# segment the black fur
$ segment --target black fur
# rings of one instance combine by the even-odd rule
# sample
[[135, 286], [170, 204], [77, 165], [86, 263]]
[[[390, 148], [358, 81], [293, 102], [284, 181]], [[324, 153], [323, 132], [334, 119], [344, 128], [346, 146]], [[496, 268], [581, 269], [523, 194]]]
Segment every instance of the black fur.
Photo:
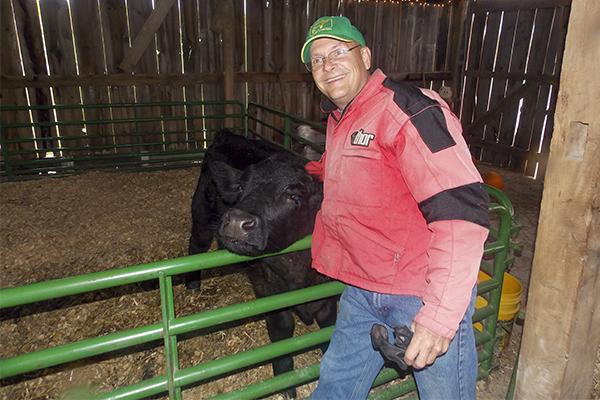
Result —
[[[207, 150], [196, 190], [192, 202], [192, 231], [189, 244], [189, 254], [195, 254], [207, 251], [213, 239], [217, 239], [220, 247], [239, 254], [253, 256], [279, 251], [312, 232], [316, 215], [322, 200], [322, 185], [305, 172], [302, 159], [269, 142], [258, 140], [250, 140], [223, 130], [218, 133], [213, 143]], [[310, 267], [311, 260], [309, 250], [265, 259], [255, 262], [259, 264], [245, 269], [253, 286], [256, 296], [261, 297], [310, 286], [327, 281], [326, 277], [318, 273]], [[334, 325], [336, 315], [336, 299], [332, 298], [295, 306], [293, 310], [305, 324], [312, 324], [314, 320], [322, 327]], [[274, 341], [292, 337], [294, 329], [294, 321], [291, 310], [284, 310], [267, 316], [267, 326], [270, 339]], [[273, 370], [276, 375], [293, 369], [292, 356], [285, 356], [273, 361]], [[199, 287], [199, 277], [196, 273], [195, 279], [188, 283], [188, 287]], [[295, 397], [295, 389], [289, 389], [285, 395]]]

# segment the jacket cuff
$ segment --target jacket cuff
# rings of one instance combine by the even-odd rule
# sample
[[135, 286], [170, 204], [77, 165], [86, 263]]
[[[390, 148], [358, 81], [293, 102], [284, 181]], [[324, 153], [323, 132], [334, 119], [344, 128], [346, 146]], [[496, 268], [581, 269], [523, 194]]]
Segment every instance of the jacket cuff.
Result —
[[427, 306], [424, 306], [415, 317], [414, 322], [420, 325], [441, 336], [452, 340], [456, 333], [458, 327], [451, 329], [443, 325], [437, 321], [427, 315]]
[[321, 182], [323, 180], [322, 173], [322, 166], [321, 162], [317, 161], [311, 161], [307, 163], [306, 163], [304, 167], [307, 173], [318, 178]]

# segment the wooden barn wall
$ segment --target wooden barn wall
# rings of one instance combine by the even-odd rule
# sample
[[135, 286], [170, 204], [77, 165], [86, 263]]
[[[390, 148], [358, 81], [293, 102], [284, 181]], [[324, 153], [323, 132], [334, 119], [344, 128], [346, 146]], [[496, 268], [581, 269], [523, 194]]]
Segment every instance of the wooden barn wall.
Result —
[[[85, 148], [99, 146], [109, 152], [156, 151], [201, 146], [206, 134], [222, 125], [224, 121], [194, 118], [223, 111], [223, 106], [177, 105], [156, 105], [145, 107], [123, 107], [146, 102], [187, 101], [223, 101], [224, 41], [223, 26], [233, 26], [234, 50], [235, 100], [255, 102], [313, 120], [321, 118], [319, 107], [320, 95], [298, 56], [307, 29], [314, 20], [323, 15], [346, 15], [362, 30], [373, 53], [373, 65], [400, 79], [409, 79], [422, 86], [436, 89], [449, 79], [454, 57], [452, 45], [459, 27], [456, 21], [457, 0], [434, 4], [396, 3], [379, 1], [333, 0], [175, 0], [138, 62], [128, 71], [121, 66], [144, 25], [161, 0], [2, 0], [0, 4], [0, 20], [2, 55], [0, 63], [2, 105], [107, 104], [111, 107], [2, 112], [2, 122], [53, 122], [80, 121], [74, 124], [37, 128], [5, 130], [4, 139], [25, 138], [49, 138], [42, 141], [11, 144], [11, 149], [29, 151], [25, 157], [45, 157], [47, 148], [66, 148], [55, 152], [54, 156], [70, 156], [68, 147]], [[158, 116], [187, 116], [185, 120], [143, 121]], [[98, 124], [93, 121], [128, 119], [128, 121]], [[226, 3], [231, 4], [232, 11], [222, 16]]]
[[[132, 74], [123, 73], [119, 66], [153, 9], [153, 0], [42, 0], [2, 0], [1, 4], [2, 54], [2, 105], [28, 105], [33, 105], [110, 103], [113, 107], [67, 110], [23, 112], [4, 112], [1, 117], [3, 122], [83, 121], [78, 124], [31, 130], [5, 130], [7, 140], [20, 137], [53, 138], [49, 141], [14, 145], [15, 149], [37, 148], [39, 157], [45, 157], [44, 148], [59, 146], [106, 146], [107, 151], [131, 152], [134, 148], [148, 151], [184, 147], [192, 135], [203, 135], [204, 129], [216, 128], [218, 121], [194, 119], [172, 121], [124, 122], [108, 124], [85, 124], [97, 120], [156, 118], [160, 116], [195, 116], [224, 111], [213, 106], [182, 106], [121, 107], [120, 103], [133, 104], [148, 102], [193, 100], [220, 101], [223, 97], [219, 76], [222, 70], [220, 37], [211, 27], [212, 15], [219, 1], [179, 1], [172, 7], [140, 59], [133, 68]], [[192, 76], [204, 73], [216, 74], [196, 84]], [[68, 152], [63, 151], [54, 156], [69, 156]], [[187, 74], [189, 79], [180, 79]]]
[[553, 120], [570, 5], [570, 0], [533, 0], [528, 2], [508, 0], [478, 0], [471, 8], [467, 19], [470, 35], [467, 41], [468, 52], [465, 59], [463, 74], [464, 82], [460, 112], [467, 139], [475, 156], [480, 160], [500, 166], [523, 171], [525, 175], [532, 177], [543, 177], [553, 128]]
[[247, 24], [248, 28], [248, 72], [262, 71], [271, 73], [288, 72], [304, 73], [303, 81], [288, 82], [283, 80], [250, 84], [248, 88], [248, 100], [271, 106], [317, 121], [322, 116], [319, 109], [320, 94], [300, 60], [300, 50], [309, 26], [318, 18], [325, 15], [346, 15], [363, 32], [367, 44], [372, 50], [374, 68], [380, 68], [399, 79], [410, 79], [420, 86], [437, 89], [448, 79], [454, 60], [448, 49], [458, 27], [451, 24], [456, 8], [449, 4], [423, 5], [377, 1], [361, 1], [292, 0], [277, 2], [258, 0], [248, 0]]

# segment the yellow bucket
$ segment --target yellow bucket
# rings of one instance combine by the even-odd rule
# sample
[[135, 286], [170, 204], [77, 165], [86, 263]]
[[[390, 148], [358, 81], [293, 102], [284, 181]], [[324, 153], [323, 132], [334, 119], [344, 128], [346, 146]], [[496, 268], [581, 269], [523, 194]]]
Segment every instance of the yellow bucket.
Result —
[[[522, 286], [518, 279], [505, 271], [503, 279], [503, 283], [499, 308], [497, 330], [498, 349], [502, 350], [507, 347], [509, 342], [515, 317], [519, 311], [522, 291]], [[480, 270], [478, 278], [478, 282], [489, 280], [491, 276]]]
[[[500, 302], [498, 320], [503, 321], [511, 321], [514, 319], [520, 308], [520, 304], [522, 291], [522, 286], [518, 279], [505, 271], [503, 279], [503, 284]], [[483, 271], [479, 271], [478, 282], [489, 280], [490, 276]]]
[[[480, 296], [477, 296], [476, 299], [475, 309], [479, 309], [483, 308], [488, 305], [488, 301], [484, 298]], [[477, 322], [473, 324], [474, 328], [481, 332], [483, 331], [483, 326], [481, 322]]]

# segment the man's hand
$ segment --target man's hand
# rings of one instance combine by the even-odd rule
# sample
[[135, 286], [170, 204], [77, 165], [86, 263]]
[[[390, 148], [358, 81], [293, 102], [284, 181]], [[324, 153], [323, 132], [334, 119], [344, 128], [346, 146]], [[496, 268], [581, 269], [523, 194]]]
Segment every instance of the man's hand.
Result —
[[404, 359], [407, 365], [411, 366], [415, 369], [422, 369], [428, 365], [433, 364], [437, 357], [445, 353], [448, 349], [451, 339], [441, 336], [422, 326], [413, 322], [411, 328], [414, 333], [409, 345], [404, 356]]

